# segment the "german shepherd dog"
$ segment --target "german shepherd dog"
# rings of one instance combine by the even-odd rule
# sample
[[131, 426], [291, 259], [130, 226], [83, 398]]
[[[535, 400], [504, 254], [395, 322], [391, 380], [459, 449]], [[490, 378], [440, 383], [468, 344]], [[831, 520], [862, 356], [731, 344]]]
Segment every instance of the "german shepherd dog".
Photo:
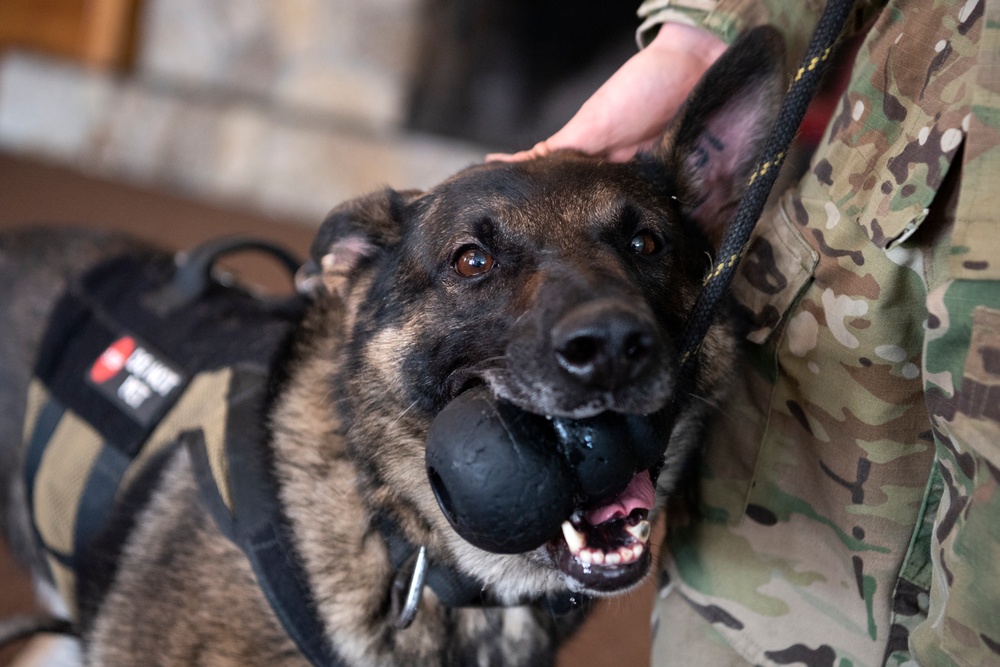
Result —
[[[784, 91], [785, 63], [780, 37], [771, 29], [758, 29], [738, 40], [710, 69], [657, 145], [626, 163], [611, 163], [567, 151], [521, 163], [474, 165], [426, 192], [381, 191], [337, 206], [318, 232], [312, 255], [314, 294], [276, 377], [277, 386], [264, 418], [278, 491], [327, 641], [345, 665], [539, 665], [552, 663], [559, 645], [581, 622], [587, 605], [557, 616], [539, 601], [559, 594], [608, 595], [632, 589], [646, 576], [651, 562], [644, 536], [628, 538], [622, 514], [654, 512], [654, 484], [643, 470], [621, 495], [573, 513], [572, 531], [526, 553], [490, 553], [463, 540], [444, 517], [425, 473], [425, 446], [431, 421], [459, 394], [475, 385], [527, 412], [579, 420], [607, 412], [644, 415], [664, 409], [672, 399], [679, 338], [708, 264], [765, 139]], [[166, 465], [119, 556], [115, 576], [90, 617], [75, 619], [86, 665], [308, 665], [269, 606], [243, 553], [216, 528], [200, 498], [188, 453], [181, 447]], [[10, 544], [44, 580], [16, 470], [31, 363], [50, 310], [65, 284], [99, 259], [131, 248], [130, 242], [83, 235], [17, 234], [0, 237], [0, 426], [5, 524]], [[390, 517], [410, 543], [426, 547], [426, 558], [476, 581], [496, 605], [448, 608], [428, 589], [409, 628], [396, 627], [389, 602], [396, 572], [376, 517]], [[737, 354], [733, 323], [723, 314], [700, 346], [696, 399], [672, 426], [655, 492], [662, 502], [695, 455], [709, 406], [721, 396]]]

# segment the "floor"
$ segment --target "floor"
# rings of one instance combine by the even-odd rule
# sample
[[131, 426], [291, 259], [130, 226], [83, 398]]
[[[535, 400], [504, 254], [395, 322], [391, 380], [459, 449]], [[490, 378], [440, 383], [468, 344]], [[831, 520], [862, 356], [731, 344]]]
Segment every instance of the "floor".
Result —
[[[254, 212], [228, 209], [178, 196], [94, 178], [64, 167], [47, 164], [21, 157], [0, 153], [0, 229], [41, 223], [63, 225], [87, 225], [126, 231], [171, 248], [182, 248], [212, 237], [236, 234], [253, 235], [282, 243], [304, 257], [320, 220], [275, 219]], [[648, 664], [649, 618], [653, 587], [647, 585], [635, 593], [602, 603], [583, 631], [561, 652], [559, 667], [595, 667], [609, 665], [642, 667]], [[23, 574], [10, 559], [0, 542], [0, 618], [32, 608], [30, 588]], [[287, 289], [286, 281], [277, 267], [240, 266], [237, 262], [236, 269], [266, 289], [276, 291]], [[17, 648], [0, 651], [0, 667], [13, 664]]]

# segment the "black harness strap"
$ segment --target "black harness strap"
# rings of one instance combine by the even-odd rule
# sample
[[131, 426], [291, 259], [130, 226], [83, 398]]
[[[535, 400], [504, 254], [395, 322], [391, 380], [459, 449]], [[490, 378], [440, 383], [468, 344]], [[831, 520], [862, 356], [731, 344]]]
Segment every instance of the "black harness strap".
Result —
[[65, 413], [66, 408], [61, 402], [54, 398], [50, 398], [42, 407], [33, 427], [32, 433], [28, 441], [25, 459], [23, 465], [23, 476], [26, 492], [27, 508], [34, 508], [34, 498], [35, 482], [42, 460], [46, 445], [50, 440], [59, 422]]
[[[233, 365], [227, 404], [225, 431], [225, 453], [228, 469], [228, 488], [232, 502], [232, 512], [223, 501], [209, 463], [204, 441], [197, 432], [185, 436], [203, 499], [221, 531], [243, 551], [272, 610], [301, 653], [316, 667], [340, 667], [345, 664], [328, 641], [308, 579], [292, 537], [292, 532], [280, 503], [262, 416], [267, 412], [270, 369], [262, 364], [238, 363]], [[261, 241], [242, 239], [223, 239], [207, 243], [188, 252], [171, 282], [146, 298], [146, 304], [162, 316], [199, 300], [212, 284], [211, 269], [220, 255], [249, 249], [263, 251], [277, 257], [293, 276], [301, 263], [280, 247]]]
[[[126, 456], [114, 447], [105, 444], [93, 464], [81, 497], [74, 528], [75, 560], [81, 561], [96, 538], [110, 523], [115, 507], [115, 499], [123, 478], [133, 459]], [[84, 562], [76, 562], [76, 568], [84, 568]]]
[[266, 402], [266, 374], [256, 375], [250, 368], [235, 368], [232, 386], [234, 394], [229, 397], [229, 413], [226, 426], [226, 450], [234, 509], [233, 524], [236, 541], [251, 562], [258, 581], [274, 612], [299, 649], [314, 665], [331, 667], [344, 664], [329, 643], [302, 563], [291, 537], [292, 533], [278, 499], [278, 490], [267, 448], [263, 446], [266, 437], [260, 418]]
[[[270, 607], [288, 635], [311, 664], [320, 667], [338, 667], [344, 664], [326, 640], [325, 631], [302, 564], [291, 538], [291, 532], [278, 500], [272, 472], [259, 432], [252, 425], [256, 414], [253, 407], [262, 396], [243, 396], [242, 407], [231, 409], [227, 424], [226, 445], [232, 501], [232, 511], [224, 502], [211, 469], [202, 431], [187, 432], [184, 437], [203, 501], [221, 532], [242, 551], [250, 563], [257, 581]], [[229, 428], [235, 420], [251, 424], [250, 428], [241, 427], [231, 434]]]

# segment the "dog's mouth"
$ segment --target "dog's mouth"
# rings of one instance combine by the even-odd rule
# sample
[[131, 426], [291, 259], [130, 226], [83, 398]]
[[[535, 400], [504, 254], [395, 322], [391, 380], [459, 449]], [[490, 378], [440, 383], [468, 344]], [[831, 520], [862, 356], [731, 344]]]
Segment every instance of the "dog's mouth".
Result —
[[529, 413], [495, 396], [485, 386], [467, 390], [441, 410], [429, 428], [425, 453], [428, 481], [442, 513], [462, 539], [485, 551], [500, 554], [522, 554], [542, 550], [574, 591], [619, 592], [639, 581], [649, 569], [649, 515], [655, 504], [654, 473], [661, 466], [666, 428], [665, 414], [635, 415], [605, 412], [585, 419], [570, 419]]
[[648, 570], [651, 558], [649, 543], [651, 528], [649, 515], [655, 503], [655, 493], [649, 471], [642, 471], [634, 476], [624, 491], [609, 501], [587, 509], [578, 509], [562, 525], [562, 535], [545, 545], [555, 565], [563, 575], [587, 589], [600, 592], [617, 592], [641, 580]]

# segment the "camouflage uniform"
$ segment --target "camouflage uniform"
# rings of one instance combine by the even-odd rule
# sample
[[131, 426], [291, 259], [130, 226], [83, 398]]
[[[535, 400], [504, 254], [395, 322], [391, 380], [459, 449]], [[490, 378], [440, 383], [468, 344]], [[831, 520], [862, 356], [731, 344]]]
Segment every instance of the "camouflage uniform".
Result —
[[[702, 479], [703, 518], [671, 531], [664, 560], [670, 583], [661, 595], [653, 662], [658, 665], [928, 665], [1000, 665], [1000, 283], [1000, 0], [901, 0], [860, 6], [860, 19], [875, 19], [860, 49], [847, 90], [804, 177], [762, 219], [733, 291], [756, 319], [748, 344], [748, 368], [710, 436]], [[683, 21], [706, 27], [727, 41], [747, 27], [770, 22], [785, 31], [796, 59], [808, 39], [822, 3], [811, 0], [646, 0], [641, 9], [640, 42], [648, 42], [662, 21]]]

